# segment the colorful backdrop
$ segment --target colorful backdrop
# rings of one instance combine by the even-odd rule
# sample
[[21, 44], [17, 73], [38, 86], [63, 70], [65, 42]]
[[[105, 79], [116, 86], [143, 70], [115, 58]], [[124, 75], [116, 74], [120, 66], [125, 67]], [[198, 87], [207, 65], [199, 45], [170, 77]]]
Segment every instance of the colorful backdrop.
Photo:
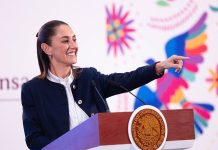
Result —
[[[137, 89], [132, 92], [149, 104], [162, 109], [194, 108], [196, 141], [192, 149], [216, 149], [218, 146], [218, 86], [218, 39], [218, 0], [210, 0], [206, 1], [202, 0], [139, 0], [135, 1], [127, 0], [96, 0], [88, 1], [82, 0], [78, 1], [74, 0], [46, 0], [29, 1], [27, 0], [9, 0], [5, 1], [1, 1], [0, 10], [1, 25], [0, 30], [1, 35], [0, 38], [1, 43], [0, 50], [0, 119], [0, 149], [27, 149], [25, 145], [22, 121], [22, 110], [20, 96], [21, 87], [24, 82], [39, 74], [39, 70], [36, 55], [36, 38], [35, 36], [42, 24], [50, 20], [56, 19], [64, 21], [71, 25], [77, 36], [79, 46], [78, 61], [77, 65], [81, 67], [95, 67], [101, 72], [107, 74], [115, 72], [123, 72], [130, 71], [144, 65], [163, 60], [174, 54], [187, 56], [192, 59], [185, 61], [183, 69], [178, 75], [174, 70], [168, 70], [163, 77]], [[132, 111], [143, 104], [127, 93], [107, 98], [111, 111], [115, 112]]]

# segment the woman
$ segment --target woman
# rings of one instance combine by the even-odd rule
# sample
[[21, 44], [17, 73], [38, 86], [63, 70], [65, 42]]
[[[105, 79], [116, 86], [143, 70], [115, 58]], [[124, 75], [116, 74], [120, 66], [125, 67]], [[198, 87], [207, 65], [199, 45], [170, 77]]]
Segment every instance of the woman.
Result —
[[113, 95], [123, 93], [123, 90], [113, 86], [110, 81], [115, 82], [131, 90], [141, 86], [163, 75], [165, 69], [171, 68], [175, 68], [178, 73], [182, 67], [183, 60], [189, 58], [180, 56], [173, 56], [164, 61], [158, 62], [152, 65], [140, 67], [133, 71], [125, 73], [115, 73], [108, 75], [103, 75], [94, 68], [76, 68], [72, 66], [77, 62], [77, 57], [78, 47], [75, 34], [68, 24], [64, 22], [56, 20], [53, 20], [43, 25], [37, 35], [37, 56], [41, 74], [26, 83], [23, 83], [21, 95], [23, 110], [23, 122], [27, 146], [31, 149], [40, 149], [68, 131], [81, 123], [96, 113], [108, 111], [107, 105], [102, 98], [103, 96], [104, 99]]

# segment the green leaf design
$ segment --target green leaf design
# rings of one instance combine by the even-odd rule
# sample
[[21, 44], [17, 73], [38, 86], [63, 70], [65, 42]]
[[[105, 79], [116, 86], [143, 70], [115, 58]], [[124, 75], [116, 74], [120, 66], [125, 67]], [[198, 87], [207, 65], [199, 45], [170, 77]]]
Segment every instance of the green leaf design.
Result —
[[215, 12], [218, 12], [218, 7], [210, 6], [210, 9]]
[[170, 5], [165, 1], [161, 0], [157, 2], [158, 5], [163, 7], [168, 6]]

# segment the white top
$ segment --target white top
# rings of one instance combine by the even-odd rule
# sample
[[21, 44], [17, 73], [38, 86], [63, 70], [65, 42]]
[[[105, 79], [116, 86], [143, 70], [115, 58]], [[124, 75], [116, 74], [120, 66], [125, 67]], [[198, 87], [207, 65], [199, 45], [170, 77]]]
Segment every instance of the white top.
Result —
[[64, 85], [68, 100], [69, 116], [69, 121], [70, 129], [72, 129], [83, 122], [89, 118], [87, 114], [78, 106], [78, 104], [82, 104], [82, 100], [79, 100], [77, 105], [74, 99], [70, 85], [73, 81], [74, 77], [73, 79], [72, 71], [71, 70], [71, 74], [67, 77], [63, 79], [63, 78], [58, 77], [50, 72], [50, 70], [49, 69], [47, 79], [53, 82], [62, 84], [63, 85]]

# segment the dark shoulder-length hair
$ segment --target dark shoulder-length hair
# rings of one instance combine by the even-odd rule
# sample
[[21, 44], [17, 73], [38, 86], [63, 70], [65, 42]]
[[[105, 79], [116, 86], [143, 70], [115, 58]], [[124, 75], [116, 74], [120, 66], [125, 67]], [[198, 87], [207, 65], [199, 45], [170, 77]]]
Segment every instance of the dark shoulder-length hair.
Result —
[[[51, 37], [55, 35], [56, 33], [56, 28], [60, 26], [61, 25], [68, 25], [68, 24], [62, 21], [57, 20], [53, 20], [44, 24], [40, 29], [36, 36], [37, 38], [37, 54], [38, 62], [41, 74], [40, 72], [40, 75], [38, 77], [43, 79], [47, 77], [49, 68], [50, 68], [50, 61], [48, 55], [42, 50], [41, 45], [43, 43], [47, 43], [45, 44], [51, 45]], [[78, 67], [74, 67], [72, 66], [74, 77], [82, 71], [82, 69]]]

